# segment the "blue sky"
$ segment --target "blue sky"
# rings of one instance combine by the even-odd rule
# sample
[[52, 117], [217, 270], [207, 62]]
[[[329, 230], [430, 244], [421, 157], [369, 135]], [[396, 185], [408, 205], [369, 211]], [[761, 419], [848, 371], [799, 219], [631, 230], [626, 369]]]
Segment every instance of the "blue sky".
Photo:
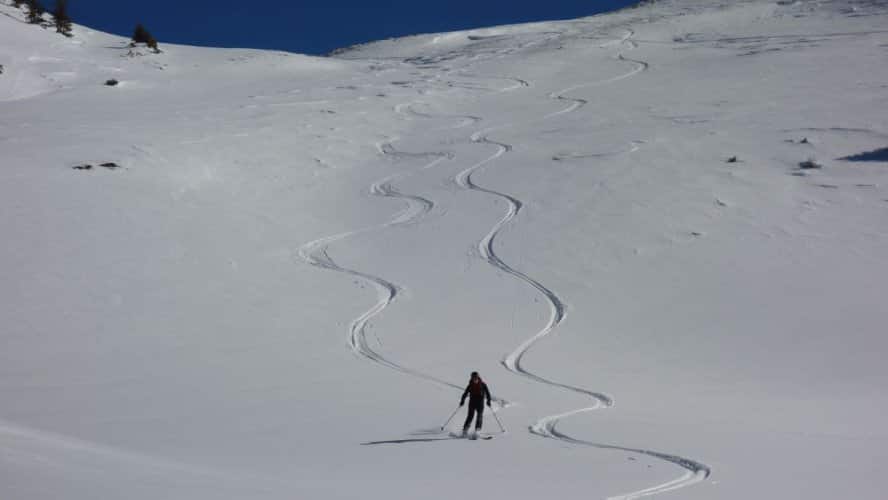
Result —
[[[114, 0], [69, 0], [69, 8], [76, 23], [109, 32], [129, 36], [136, 23], [142, 22], [161, 43], [170, 42], [199, 45], [275, 49], [319, 55], [335, 48], [361, 42], [418, 33], [436, 32], [530, 21], [581, 17], [634, 4], [638, 0], [552, 0], [546, 1], [508, 0], [444, 0], [440, 1], [400, 0], [373, 2], [355, 0], [301, 1], [269, 0], [265, 2], [222, 0], [150, 0], [141, 2]], [[52, 7], [54, 0], [43, 0], [47, 7]]]

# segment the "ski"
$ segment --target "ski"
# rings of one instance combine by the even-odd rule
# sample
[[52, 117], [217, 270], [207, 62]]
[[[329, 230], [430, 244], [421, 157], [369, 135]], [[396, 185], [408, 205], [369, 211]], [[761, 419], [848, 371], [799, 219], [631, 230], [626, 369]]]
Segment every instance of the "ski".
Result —
[[472, 433], [462, 434], [463, 433], [450, 432], [450, 437], [459, 439], [476, 440], [491, 440], [495, 437], [492, 435]]

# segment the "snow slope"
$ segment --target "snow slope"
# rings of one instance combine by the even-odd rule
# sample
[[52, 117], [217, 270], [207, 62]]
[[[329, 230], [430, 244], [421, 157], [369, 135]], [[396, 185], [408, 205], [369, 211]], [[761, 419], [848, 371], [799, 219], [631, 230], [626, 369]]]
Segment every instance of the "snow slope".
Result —
[[[254, 50], [208, 49], [161, 44], [162, 54], [128, 49], [125, 40], [77, 26], [71, 39], [22, 22], [22, 11], [0, 4], [0, 235], [0, 499], [531, 498], [881, 498], [888, 457], [884, 297], [888, 291], [888, 113], [888, 1], [666, 0], [586, 19], [410, 37], [351, 47], [328, 59]], [[504, 435], [488, 411], [484, 428], [497, 439], [476, 442], [453, 439], [464, 413], [441, 431], [471, 370], [479, 370], [493, 391]], [[799, 168], [809, 158], [821, 168]]]

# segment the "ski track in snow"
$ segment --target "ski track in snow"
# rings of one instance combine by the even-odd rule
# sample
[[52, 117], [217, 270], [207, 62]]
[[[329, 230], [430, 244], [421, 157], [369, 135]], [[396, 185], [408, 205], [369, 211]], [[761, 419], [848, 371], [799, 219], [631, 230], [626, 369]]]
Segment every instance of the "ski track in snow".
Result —
[[592, 442], [574, 438], [557, 430], [556, 425], [561, 419], [596, 409], [601, 406], [589, 408], [585, 408], [543, 418], [531, 427], [531, 432], [540, 436], [557, 439], [568, 443], [589, 446], [601, 449], [621, 451], [648, 456], [671, 463], [686, 470], [684, 474], [678, 478], [661, 484], [633, 492], [610, 497], [609, 500], [633, 500], [686, 487], [704, 480], [711, 474], [711, 469], [706, 465], [699, 462], [678, 456], [645, 449], [625, 447]]
[[[396, 300], [402, 288], [393, 282], [373, 274], [341, 266], [330, 257], [328, 250], [333, 243], [355, 236], [396, 226], [416, 223], [434, 208], [434, 202], [421, 196], [401, 193], [392, 184], [395, 179], [406, 177], [410, 173], [397, 173], [375, 181], [370, 187], [369, 192], [376, 196], [400, 199], [406, 202], [407, 207], [388, 221], [384, 223], [320, 238], [302, 245], [297, 252], [303, 261], [317, 268], [338, 272], [359, 278], [373, 285], [377, 292], [377, 303], [351, 322], [349, 329], [349, 348], [358, 355], [393, 370], [460, 390], [461, 386], [405, 366], [386, 358], [371, 346], [367, 336], [369, 322], [380, 314]], [[438, 152], [406, 153], [396, 150], [390, 141], [376, 143], [376, 150], [383, 155], [398, 158], [423, 158], [431, 157], [436, 158], [419, 170], [432, 168], [445, 159], [453, 159], [452, 153]], [[459, 118], [460, 122], [450, 128], [454, 129], [472, 125], [481, 121], [481, 117], [420, 114], [412, 109], [413, 102], [397, 104], [394, 108], [395, 113], [426, 118]], [[514, 85], [496, 90], [500, 92], [506, 92], [531, 86], [529, 82], [515, 77], [488, 77], [472, 76], [470, 77], [513, 81]], [[364, 445], [391, 443], [409, 443], [423, 441], [433, 441], [438, 439], [423, 438], [368, 442]], [[509, 402], [499, 397], [493, 398], [501, 408], [509, 407]], [[428, 61], [416, 61], [417, 66], [425, 65]]]
[[[564, 413], [544, 417], [528, 428], [532, 434], [568, 443], [650, 456], [685, 469], [685, 473], [679, 478], [647, 488], [613, 497], [614, 500], [632, 500], [689, 486], [707, 478], [711, 471], [705, 464], [675, 455], [644, 449], [597, 443], [574, 438], [558, 430], [557, 425], [561, 420], [575, 415], [614, 406], [613, 398], [606, 394], [548, 379], [525, 368], [522, 363], [524, 357], [536, 343], [553, 332], [567, 318], [567, 308], [563, 300], [553, 291], [540, 282], [502, 260], [495, 251], [495, 241], [500, 232], [518, 216], [524, 203], [512, 195], [479, 185], [473, 181], [473, 174], [512, 150], [512, 145], [490, 139], [489, 134], [496, 130], [511, 127], [515, 124], [506, 124], [477, 131], [470, 136], [471, 143], [494, 146], [497, 150], [493, 154], [461, 171], [453, 179], [458, 186], [502, 199], [507, 203], [507, 211], [477, 244], [480, 255], [489, 265], [530, 285], [546, 298], [550, 310], [549, 319], [543, 328], [504, 357], [501, 363], [508, 371], [540, 383], [570, 391], [592, 399], [593, 405]], [[352, 321], [349, 330], [349, 346], [356, 354], [393, 370], [460, 390], [460, 386], [428, 374], [406, 367], [383, 356], [370, 345], [367, 335], [369, 322], [391, 305], [399, 297], [401, 286], [379, 276], [341, 266], [329, 256], [328, 248], [333, 243], [356, 235], [417, 222], [434, 208], [434, 202], [421, 196], [401, 193], [393, 186], [393, 181], [410, 174], [398, 173], [376, 181], [370, 187], [370, 193], [377, 196], [400, 199], [406, 202], [406, 208], [385, 223], [321, 238], [303, 245], [298, 251], [302, 260], [316, 267], [355, 276], [373, 285], [377, 291], [377, 303]], [[619, 52], [616, 59], [636, 65], [631, 71], [605, 80], [579, 84], [548, 94], [549, 99], [568, 102], [567, 107], [543, 116], [543, 120], [575, 112], [587, 104], [588, 100], [567, 96], [572, 91], [611, 84], [631, 77], [648, 69], [648, 63], [628, 58]], [[453, 154], [438, 152], [407, 153], [396, 150], [390, 142], [380, 142], [376, 146], [381, 155], [406, 158], [435, 158], [420, 170], [433, 167], [445, 159], [453, 159]], [[400, 114], [430, 119], [441, 118], [462, 118], [461, 122], [451, 128], [458, 128], [479, 123], [483, 118], [475, 116], [454, 117], [445, 115], [440, 116], [418, 112], [412, 108], [414, 101], [395, 106], [394, 111]], [[441, 437], [421, 437], [367, 442], [362, 445], [395, 444], [449, 440]], [[516, 84], [499, 90], [505, 92], [533, 86], [530, 82], [516, 77], [484, 77], [462, 73], [467, 77], [511, 80]], [[486, 59], [513, 53], [518, 50], [555, 39], [549, 32], [544, 39], [523, 44], [514, 49], [484, 54]], [[631, 49], [637, 48], [631, 29], [622, 38], [599, 46], [627, 46]], [[436, 63], [466, 55], [449, 53], [434, 59]], [[429, 59], [418, 59], [411, 62], [418, 66], [429, 65]], [[479, 54], [469, 58], [474, 65], [483, 57]], [[633, 143], [629, 152], [637, 151], [637, 143]], [[499, 400], [504, 408], [507, 402]]]
[[479, 117], [471, 115], [438, 115], [416, 111], [414, 105], [418, 105], [425, 104], [416, 100], [415, 102], [404, 103], [400, 104], [395, 107], [396, 111], [403, 114], [424, 119], [439, 119], [446, 118], [459, 119], [460, 121], [454, 125], [432, 129], [432, 131], [437, 131], [457, 129], [474, 125], [483, 120]]
[[[367, 337], [369, 324], [372, 319], [380, 314], [396, 300], [402, 288], [393, 282], [375, 275], [341, 266], [331, 258], [328, 252], [330, 245], [347, 238], [388, 228], [416, 223], [433, 209], [435, 205], [433, 201], [417, 195], [400, 193], [392, 184], [396, 179], [405, 177], [416, 172], [401, 172], [377, 180], [369, 188], [370, 193], [377, 196], [403, 200], [406, 204], [406, 208], [384, 223], [320, 238], [305, 244], [298, 249], [298, 254], [301, 259], [312, 266], [357, 277], [373, 285], [377, 292], [377, 303], [350, 323], [348, 340], [350, 349], [358, 355], [388, 368], [449, 387], [461, 390], [460, 386], [429, 374], [412, 369], [388, 359], [372, 347]], [[396, 157], [434, 157], [432, 161], [423, 166], [419, 171], [427, 170], [452, 157], [450, 153], [441, 152], [407, 153], [397, 151], [390, 142], [377, 144], [377, 149], [384, 155]]]
[[[320, 238], [302, 245], [297, 252], [301, 259], [312, 266], [353, 276], [371, 284], [377, 290], [377, 303], [351, 322], [349, 329], [349, 348], [358, 355], [393, 370], [459, 390], [463, 387], [426, 373], [405, 366], [385, 357], [371, 346], [367, 335], [370, 321], [380, 314], [396, 300], [402, 289], [399, 285], [382, 277], [339, 265], [329, 254], [328, 249], [333, 243], [361, 234], [379, 231], [391, 227], [413, 224], [432, 211], [435, 205], [433, 201], [418, 195], [400, 193], [392, 184], [396, 179], [403, 178], [415, 172], [393, 174], [378, 180], [370, 185], [369, 192], [376, 196], [398, 199], [406, 201], [406, 208], [384, 223]], [[409, 153], [396, 150], [390, 141], [377, 142], [376, 149], [382, 155], [397, 158], [435, 158], [418, 171], [430, 169], [444, 160], [454, 158], [452, 153], [434, 151], [417, 153]], [[417, 112], [411, 108], [415, 101], [395, 105], [394, 111], [399, 114], [431, 119], [438, 118], [456, 118], [460, 120], [456, 125], [447, 128], [455, 129], [473, 125], [481, 121], [480, 117], [468, 115], [462, 116], [443, 115], [439, 116]], [[515, 83], [509, 87], [497, 89], [499, 93], [531, 86], [527, 81], [513, 77], [473, 77], [511, 81]], [[403, 439], [362, 443], [367, 445], [388, 443], [392, 444], [433, 441], [438, 439], [423, 438], [419, 439]], [[493, 400], [502, 408], [509, 407], [509, 402], [496, 396]]]
[[[329, 255], [328, 250], [332, 244], [348, 238], [397, 226], [415, 224], [434, 209], [435, 203], [431, 200], [418, 195], [402, 193], [393, 185], [394, 181], [433, 168], [442, 162], [453, 158], [453, 153], [436, 151], [413, 153], [397, 151], [391, 141], [377, 143], [376, 148], [381, 155], [397, 158], [434, 158], [416, 171], [395, 173], [373, 182], [368, 191], [375, 196], [404, 200], [406, 207], [387, 222], [320, 238], [302, 245], [297, 252], [301, 259], [312, 266], [353, 276], [371, 284], [377, 291], [377, 301], [374, 305], [352, 321], [349, 327], [348, 343], [351, 350], [359, 356], [396, 371], [462, 391], [462, 386], [400, 364], [386, 357], [371, 346], [368, 336], [368, 327], [372, 319], [380, 314], [394, 302], [401, 293], [402, 287], [395, 283], [382, 277], [340, 265]], [[461, 120], [454, 129], [478, 122], [480, 118], [469, 116], [444, 116]], [[395, 105], [395, 112], [401, 114], [410, 112], [410, 103]], [[402, 443], [433, 440], [429, 439], [404, 439], [385, 442]], [[493, 398], [501, 408], [509, 407], [509, 402], [501, 398]], [[371, 442], [363, 444], [380, 444], [384, 442]]]
[[551, 158], [555, 161], [566, 161], [578, 159], [595, 158], [603, 158], [633, 153], [641, 149], [641, 144], [645, 144], [645, 141], [635, 140], [630, 143], [629, 149], [616, 151], [608, 152], [588, 153], [580, 152], [575, 152], [557, 153]]
[[[392, 184], [394, 180], [405, 177], [412, 173], [398, 173], [375, 181], [369, 188], [370, 193], [377, 196], [400, 199], [406, 202], [407, 207], [387, 222], [357, 230], [349, 231], [317, 239], [302, 245], [297, 252], [301, 259], [312, 266], [357, 277], [373, 285], [377, 292], [377, 303], [352, 321], [349, 328], [349, 345], [353, 352], [378, 364], [400, 372], [462, 391], [463, 387], [431, 375], [406, 367], [387, 358], [373, 348], [367, 338], [367, 329], [371, 320], [380, 314], [396, 300], [402, 288], [393, 282], [379, 276], [339, 265], [329, 256], [328, 249], [333, 243], [355, 236], [396, 226], [412, 224], [417, 222], [434, 208], [434, 202], [421, 196], [401, 193]], [[432, 168], [445, 159], [453, 159], [452, 153], [436, 152], [406, 153], [396, 150], [390, 141], [376, 143], [376, 150], [383, 155], [398, 158], [436, 158], [419, 170]], [[470, 115], [462, 116], [419, 114], [411, 108], [414, 101], [396, 105], [393, 110], [397, 113], [428, 118], [457, 118], [461, 121], [451, 128], [460, 128], [478, 123], [482, 118]], [[531, 86], [529, 82], [515, 77], [492, 77], [470, 76], [477, 78], [513, 81], [513, 85], [498, 89], [497, 92], [506, 92]], [[502, 408], [509, 406], [509, 402], [496, 396], [494, 400]], [[404, 60], [419, 66], [428, 65], [428, 60]], [[390, 441], [391, 442], [416, 442], [416, 438]], [[523, 45], [519, 49], [535, 43], [531, 42]], [[374, 442], [365, 444], [381, 444]]]
[[[490, 265], [530, 285], [545, 297], [550, 309], [549, 319], [544, 327], [506, 356], [501, 363], [508, 371], [547, 385], [563, 389], [589, 397], [594, 401], [593, 405], [561, 414], [545, 417], [529, 427], [529, 432], [543, 437], [557, 439], [567, 443], [640, 454], [659, 459], [683, 468], [686, 472], [679, 478], [648, 488], [612, 497], [613, 500], [631, 500], [686, 487], [704, 480], [711, 474], [709, 467], [699, 462], [678, 456], [640, 448], [632, 448], [591, 442], [574, 438], [557, 430], [557, 425], [562, 419], [579, 414], [613, 406], [613, 399], [606, 394], [550, 380], [523, 367], [522, 359], [538, 341], [552, 333], [566, 319], [567, 307], [559, 296], [540, 282], [503, 261], [495, 252], [495, 240], [500, 233], [520, 212], [523, 206], [522, 201], [511, 195], [478, 185], [471, 179], [474, 173], [512, 150], [511, 144], [491, 140], [488, 135], [495, 130], [509, 127], [514, 125], [508, 124], [481, 130], [471, 135], [471, 142], [477, 144], [488, 144], [496, 147], [496, 151], [490, 156], [458, 173], [453, 180], [461, 187], [494, 196], [506, 201], [508, 208], [504, 215], [478, 243], [478, 249], [482, 258]], [[588, 103], [585, 99], [568, 97], [564, 94], [578, 89], [600, 86], [626, 79], [648, 69], [648, 63], [627, 58], [622, 53], [617, 56], [618, 60], [634, 63], [636, 67], [627, 73], [605, 80], [575, 85], [548, 95], [551, 99], [570, 102], [567, 108], [545, 115], [543, 120], [574, 112]], [[626, 45], [633, 49], [638, 46], [630, 40], [634, 32], [629, 30], [622, 39], [615, 41], [613, 45]], [[634, 143], [631, 152], [636, 150]]]
[[[629, 78], [639, 73], [648, 69], [649, 65], [645, 62], [626, 58], [621, 52], [617, 57], [618, 60], [634, 63], [637, 66], [632, 70], [624, 74], [605, 80], [575, 85], [556, 92], [550, 93], [549, 98], [565, 101], [571, 103], [568, 107], [546, 115], [544, 118], [546, 119], [576, 111], [588, 103], [586, 99], [566, 97], [565, 94], [583, 88], [588, 88], [606, 85]], [[628, 30], [627, 34], [621, 39], [614, 42], [616, 44], [630, 44], [631, 49], [637, 47], [630, 39], [634, 35], [634, 31]], [[605, 44], [600, 47], [608, 46], [610, 44]]]

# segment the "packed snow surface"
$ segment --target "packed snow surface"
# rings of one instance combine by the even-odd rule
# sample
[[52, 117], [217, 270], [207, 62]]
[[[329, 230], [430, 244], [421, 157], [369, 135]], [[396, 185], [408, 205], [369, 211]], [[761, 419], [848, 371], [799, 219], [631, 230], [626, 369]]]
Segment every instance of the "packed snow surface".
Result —
[[[128, 46], [124, 39], [76, 26], [72, 39], [23, 22], [23, 11], [0, 4], [0, 499], [326, 499], [579, 498], [790, 499], [885, 498], [881, 480], [888, 472], [886, 305], [888, 274], [888, 1], [663, 1], [590, 18], [410, 37], [352, 47], [325, 59], [275, 52], [161, 45], [162, 54]], [[464, 409], [444, 428], [471, 370], [479, 371], [495, 395], [483, 427], [492, 440], [458, 440]]]

